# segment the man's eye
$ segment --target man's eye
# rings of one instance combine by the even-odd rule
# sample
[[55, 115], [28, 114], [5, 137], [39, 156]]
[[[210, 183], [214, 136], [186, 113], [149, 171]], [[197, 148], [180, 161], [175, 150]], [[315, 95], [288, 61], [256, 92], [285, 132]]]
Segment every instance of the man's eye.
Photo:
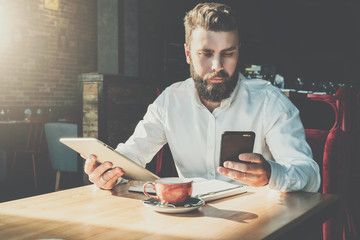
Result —
[[201, 52], [200, 51], [199, 56], [211, 57], [212, 55], [212, 53], [206, 52]]
[[234, 52], [224, 52], [223, 55], [226, 56], [233, 56]]

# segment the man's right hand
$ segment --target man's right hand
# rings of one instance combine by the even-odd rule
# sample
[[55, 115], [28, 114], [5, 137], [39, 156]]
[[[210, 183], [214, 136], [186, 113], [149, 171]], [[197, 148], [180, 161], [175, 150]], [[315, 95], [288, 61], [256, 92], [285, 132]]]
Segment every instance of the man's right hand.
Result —
[[124, 172], [121, 168], [117, 167], [113, 168], [111, 167], [113, 166], [111, 162], [105, 162], [101, 164], [97, 161], [97, 157], [95, 155], [91, 155], [87, 157], [82, 155], [81, 156], [86, 159], [85, 165], [84, 166], [84, 170], [86, 174], [88, 174], [90, 182], [94, 183], [96, 186], [102, 189], [106, 189], [109, 190], [113, 188], [116, 184], [118, 179], [124, 174]]

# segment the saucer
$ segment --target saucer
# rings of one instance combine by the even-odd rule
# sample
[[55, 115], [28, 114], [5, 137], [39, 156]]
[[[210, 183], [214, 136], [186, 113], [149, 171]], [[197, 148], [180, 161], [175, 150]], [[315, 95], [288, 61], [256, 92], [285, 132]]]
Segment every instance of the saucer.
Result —
[[205, 203], [202, 199], [198, 198], [190, 197], [184, 204], [180, 206], [176, 206], [171, 204], [164, 204], [159, 202], [155, 199], [154, 198], [150, 198], [145, 200], [142, 200], [145, 206], [150, 208], [155, 211], [165, 213], [183, 213], [193, 211], [203, 206]]

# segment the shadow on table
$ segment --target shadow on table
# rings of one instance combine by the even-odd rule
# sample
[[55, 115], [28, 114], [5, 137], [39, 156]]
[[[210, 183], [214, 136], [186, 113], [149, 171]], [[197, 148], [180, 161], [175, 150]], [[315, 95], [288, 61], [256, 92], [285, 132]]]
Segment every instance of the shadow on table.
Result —
[[[241, 197], [243, 194], [239, 194], [241, 195], [237, 195], [230, 197], [226, 198], [212, 201], [206, 204], [202, 207], [198, 209], [191, 212], [181, 213], [162, 213], [158, 212], [158, 214], [166, 215], [185, 218], [207, 217], [220, 218], [232, 221], [243, 223], [247, 223], [248, 220], [252, 220], [258, 218], [258, 215], [248, 212], [232, 210], [228, 210], [217, 208], [211, 205], [211, 203], [221, 201], [225, 201], [231, 198]], [[120, 187], [116, 187], [111, 190], [111, 195], [116, 196], [141, 200], [148, 199], [143, 193], [128, 192], [128, 190]], [[251, 194], [255, 194], [252, 192], [243, 193], [248, 195]], [[132, 184], [138, 184], [137, 182]]]
[[[200, 217], [208, 217], [225, 219], [231, 221], [242, 223], [248, 223], [247, 220], [252, 220], [258, 218], [258, 215], [250, 212], [240, 211], [221, 209], [208, 204], [205, 205], [199, 209], [191, 212], [185, 213], [172, 214], [173, 216], [189, 218]], [[168, 215], [170, 214], [164, 213], [158, 213], [161, 214]]]

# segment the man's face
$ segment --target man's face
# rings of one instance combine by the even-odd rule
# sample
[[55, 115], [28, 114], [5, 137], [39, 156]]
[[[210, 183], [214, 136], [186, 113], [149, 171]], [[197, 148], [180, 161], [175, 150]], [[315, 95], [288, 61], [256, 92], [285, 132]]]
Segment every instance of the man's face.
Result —
[[239, 39], [237, 30], [226, 32], [220, 32], [208, 31], [202, 28], [193, 29], [190, 45], [185, 44], [185, 50], [187, 62], [190, 64], [190, 69], [191, 77], [194, 79], [196, 88], [200, 97], [206, 100], [214, 102], [219, 102], [224, 99], [229, 97], [236, 85], [238, 74], [237, 64], [239, 55]]

